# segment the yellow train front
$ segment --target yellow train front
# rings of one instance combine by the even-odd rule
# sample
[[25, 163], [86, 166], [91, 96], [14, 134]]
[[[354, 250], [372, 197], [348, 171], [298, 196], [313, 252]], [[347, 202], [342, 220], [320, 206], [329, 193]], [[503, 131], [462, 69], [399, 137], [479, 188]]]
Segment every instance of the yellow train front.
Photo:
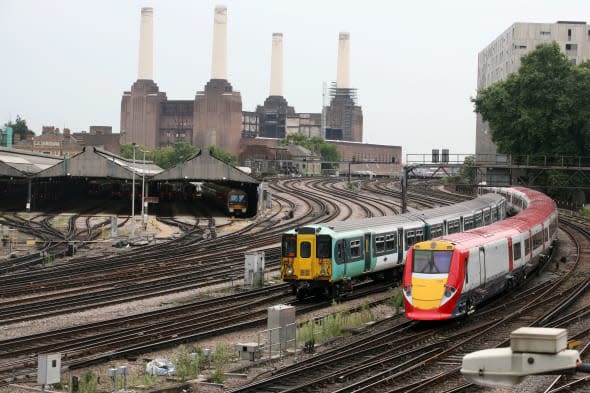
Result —
[[461, 294], [463, 287], [464, 267], [468, 254], [456, 248], [452, 242], [438, 240], [440, 241], [426, 241], [417, 243], [409, 250], [406, 261], [402, 283], [405, 305], [405, 311], [408, 319], [419, 320], [443, 320], [452, 318], [465, 313], [465, 308], [461, 301]]
[[310, 295], [333, 295], [332, 276], [332, 239], [330, 235], [321, 233], [323, 228], [316, 226], [308, 226], [289, 231], [282, 236], [281, 279], [291, 284], [294, 293], [300, 299]]

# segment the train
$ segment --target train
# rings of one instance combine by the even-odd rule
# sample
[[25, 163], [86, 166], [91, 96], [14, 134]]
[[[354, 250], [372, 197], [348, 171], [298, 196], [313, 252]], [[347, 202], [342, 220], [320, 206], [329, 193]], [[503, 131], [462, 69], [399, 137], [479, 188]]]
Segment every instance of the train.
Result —
[[401, 278], [403, 265], [407, 252], [413, 244], [438, 237], [488, 225], [505, 218], [507, 213], [505, 196], [491, 193], [457, 204], [397, 215], [368, 218], [308, 225], [290, 230], [282, 234], [281, 243], [281, 279], [290, 284], [294, 294], [299, 298], [304, 298], [310, 295], [338, 297], [351, 290], [356, 282], [367, 277], [390, 280]]
[[216, 205], [226, 214], [240, 216], [242, 216], [246, 214], [248, 210], [248, 197], [245, 191], [214, 183], [207, 182], [200, 185], [201, 191], [203, 197], [208, 199]]
[[500, 293], [523, 282], [542, 260], [548, 258], [552, 250], [552, 242], [557, 237], [558, 223], [558, 213], [555, 202], [547, 196], [537, 191], [521, 187], [499, 188], [484, 188], [485, 192], [501, 195], [506, 199], [508, 205], [517, 210], [518, 214], [489, 226], [443, 236], [435, 240], [419, 242], [413, 245], [407, 255], [402, 282], [402, 291], [405, 304], [405, 316], [411, 320], [447, 320], [471, 314], [483, 302]]

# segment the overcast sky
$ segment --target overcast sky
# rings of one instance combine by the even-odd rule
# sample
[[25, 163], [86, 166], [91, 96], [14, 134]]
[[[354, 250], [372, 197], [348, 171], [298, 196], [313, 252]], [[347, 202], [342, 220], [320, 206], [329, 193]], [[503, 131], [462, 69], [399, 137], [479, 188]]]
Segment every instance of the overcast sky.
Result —
[[228, 76], [233, 88], [241, 93], [244, 110], [253, 111], [269, 94], [271, 37], [273, 32], [284, 33], [284, 96], [297, 112], [320, 112], [322, 103], [322, 83], [335, 81], [339, 31], [350, 31], [351, 59], [351, 83], [357, 90], [364, 117], [364, 142], [402, 146], [403, 154], [427, 153], [433, 148], [449, 148], [451, 154], [473, 153], [475, 149], [475, 117], [470, 99], [476, 92], [477, 53], [515, 22], [538, 22], [551, 23], [561, 20], [590, 21], [590, 2], [579, 0], [564, 2], [539, 0], [445, 1], [243, 0], [230, 1], [180, 0], [110, 0], [94, 1], [72, 0], [0, 0], [0, 124], [15, 119], [18, 114], [27, 120], [29, 127], [39, 134], [42, 125], [67, 126], [73, 131], [88, 130], [88, 125], [112, 125], [115, 132], [119, 132], [121, 95], [137, 79], [140, 8], [146, 6], [154, 7], [154, 80], [170, 99], [192, 99], [210, 78], [213, 13], [215, 4], [228, 6]]

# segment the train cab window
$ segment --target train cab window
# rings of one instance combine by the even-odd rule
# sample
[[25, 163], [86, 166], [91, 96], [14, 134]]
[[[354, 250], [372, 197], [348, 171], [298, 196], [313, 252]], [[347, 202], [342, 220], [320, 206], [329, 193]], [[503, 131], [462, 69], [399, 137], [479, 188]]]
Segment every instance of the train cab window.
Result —
[[453, 251], [441, 251], [419, 250], [414, 250], [413, 271], [415, 273], [433, 274], [448, 273], [450, 268]]
[[395, 234], [389, 234], [385, 236], [385, 247], [387, 251], [396, 251], [396, 238]]
[[359, 240], [351, 240], [350, 243], [350, 252], [351, 258], [357, 258], [361, 256], [361, 241]]
[[323, 235], [319, 235], [318, 237], [317, 235], [316, 252], [316, 257], [321, 258], [331, 258], [331, 238], [328, 236]]
[[460, 220], [453, 220], [448, 222], [448, 234], [451, 234], [460, 232], [459, 221]]
[[381, 235], [375, 237], [375, 252], [377, 253], [381, 253], [385, 251], [385, 236]]
[[431, 236], [431, 238], [435, 238], [439, 237], [443, 235], [443, 228], [442, 224], [438, 224], [440, 225], [433, 225], [430, 230]]
[[529, 255], [530, 254], [531, 246], [531, 241], [530, 237], [529, 237], [525, 239], [525, 255]]
[[244, 203], [246, 198], [246, 195], [242, 194], [231, 194], [229, 199], [229, 203]]
[[307, 241], [305, 241], [300, 243], [300, 251], [299, 256], [302, 258], [310, 258], [311, 256], [311, 243]]
[[513, 257], [514, 261], [517, 261], [521, 259], [521, 243], [519, 242], [514, 244], [513, 245]]
[[534, 235], [533, 236], [533, 249], [537, 249], [537, 248], [541, 247], [542, 243], [542, 237], [543, 233], [541, 232], [539, 232]]
[[474, 222], [472, 217], [470, 217], [464, 219], [464, 230], [466, 231], [474, 228]]
[[295, 257], [297, 245], [296, 247], [296, 236], [294, 235], [285, 235], [283, 236], [282, 247], [282, 256], [285, 257]]

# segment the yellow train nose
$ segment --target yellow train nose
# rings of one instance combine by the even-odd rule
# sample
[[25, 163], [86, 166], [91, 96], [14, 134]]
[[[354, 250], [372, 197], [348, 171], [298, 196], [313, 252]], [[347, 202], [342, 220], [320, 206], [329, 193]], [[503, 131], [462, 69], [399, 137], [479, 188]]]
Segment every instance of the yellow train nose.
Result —
[[431, 279], [412, 277], [412, 303], [414, 307], [425, 310], [433, 309], [439, 307], [444, 293], [444, 287], [447, 281], [446, 277], [443, 279], [435, 278]]

